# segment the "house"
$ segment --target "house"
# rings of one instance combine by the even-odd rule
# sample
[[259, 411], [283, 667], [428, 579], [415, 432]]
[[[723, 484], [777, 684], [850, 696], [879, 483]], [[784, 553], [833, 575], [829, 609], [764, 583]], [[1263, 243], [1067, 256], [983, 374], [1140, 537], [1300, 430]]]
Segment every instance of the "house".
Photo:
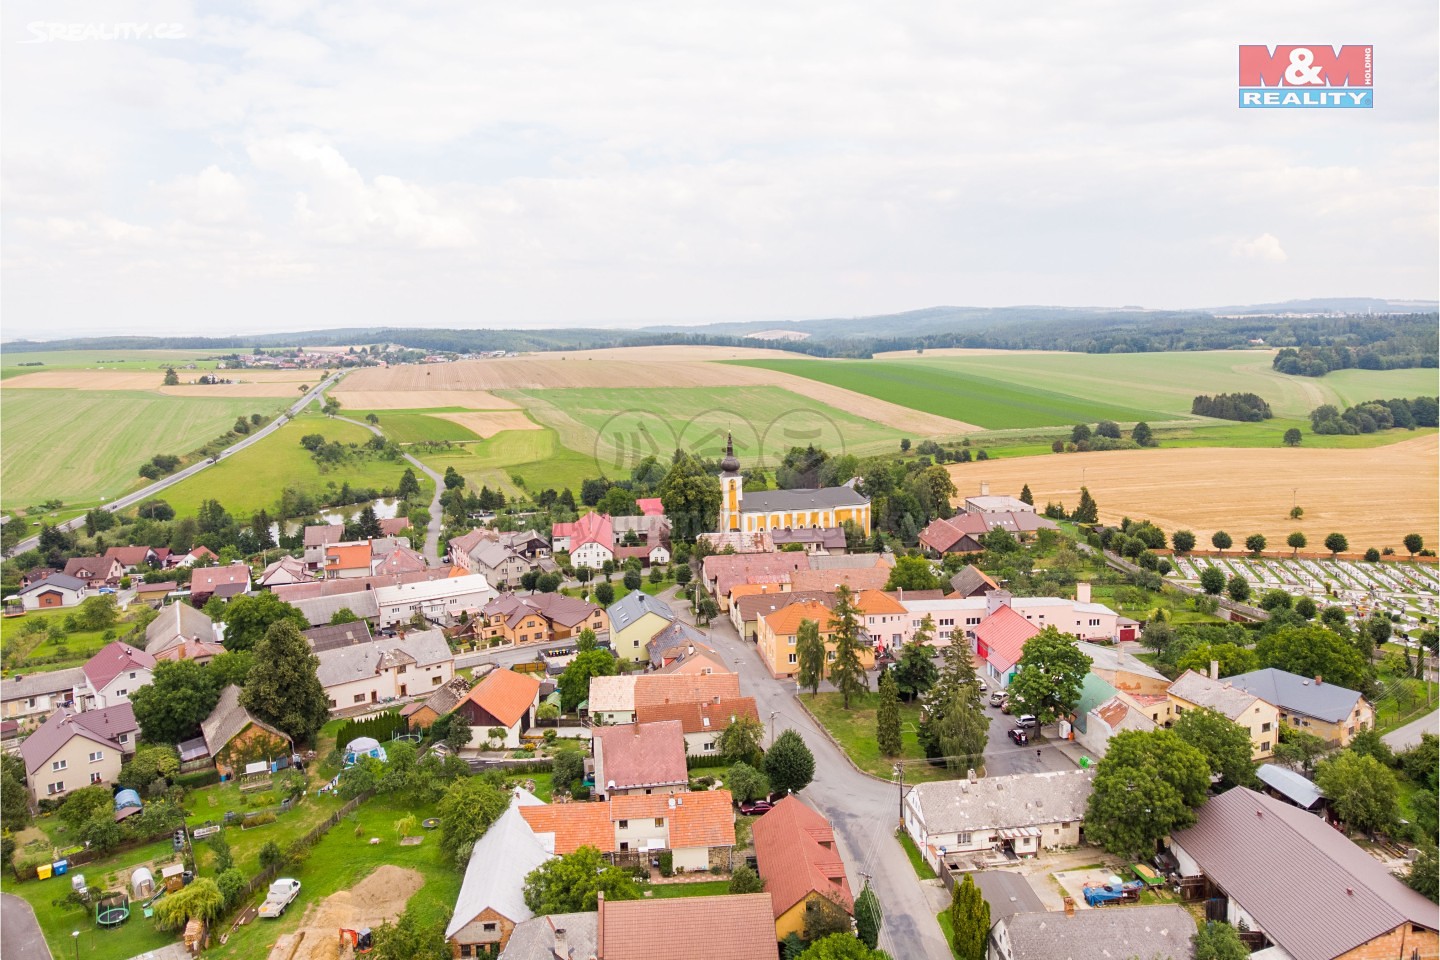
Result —
[[705, 557], [701, 566], [701, 578], [705, 588], [716, 600], [722, 611], [728, 611], [731, 602], [731, 591], [738, 585], [750, 583], [779, 583], [782, 576], [787, 580], [797, 571], [810, 569], [811, 557], [801, 552], [716, 554]]
[[343, 540], [344, 528], [343, 524], [328, 524], [326, 525], [307, 525], [304, 530], [303, 541], [303, 561], [306, 568], [312, 571], [318, 571], [325, 566], [326, 548]]
[[429, 566], [423, 555], [405, 545], [395, 544], [392, 549], [382, 554], [374, 551], [374, 545], [381, 541], [373, 541], [372, 546], [372, 558], [370, 574], [379, 576], [417, 572], [426, 570]]
[[26, 766], [27, 782], [33, 799], [61, 797], [74, 790], [94, 784], [113, 784], [119, 775], [123, 760], [134, 753], [139, 732], [130, 703], [126, 702], [109, 707], [82, 713], [63, 707], [54, 713], [20, 744], [20, 752]]
[[449, 557], [452, 564], [468, 572], [484, 574], [492, 584], [518, 585], [524, 573], [535, 568], [542, 557], [548, 558], [549, 544], [535, 531], [503, 532], [481, 527], [449, 541]]
[[393, 518], [383, 518], [379, 520], [381, 535], [387, 538], [404, 538], [408, 541], [408, 532], [411, 528], [411, 522], [408, 517], [395, 517]]
[[1324, 682], [1323, 677], [1302, 677], [1273, 667], [1226, 678], [1232, 686], [1249, 692], [1278, 708], [1280, 721], [1343, 747], [1348, 745], [1355, 734], [1374, 726], [1373, 706], [1358, 692], [1341, 686]]
[[152, 582], [140, 581], [135, 583], [135, 598], [136, 602], [159, 606], [170, 594], [179, 590], [179, 581], [164, 581]]
[[372, 642], [373, 637], [367, 623], [363, 619], [340, 624], [325, 624], [302, 631], [302, 635], [306, 640], [313, 652], [318, 653], [341, 647]]
[[602, 893], [598, 911], [595, 960], [692, 960], [698, 956], [710, 960], [775, 960], [777, 952], [769, 893], [606, 902]]
[[792, 933], [803, 937], [807, 911], [837, 907], [853, 917], [854, 899], [830, 824], [823, 816], [804, 803], [798, 796], [789, 795], [753, 823], [752, 832], [758, 872], [772, 901], [776, 941]]
[[324, 555], [320, 570], [321, 575], [326, 579], [348, 579], [371, 576], [373, 555], [369, 541], [347, 542], [343, 541], [327, 545], [324, 549]]
[[90, 585], [88, 581], [65, 574], [57, 573], [36, 582], [18, 592], [21, 604], [26, 611], [52, 609], [77, 606], [87, 598]]
[[696, 535], [696, 544], [703, 542], [709, 545], [711, 555], [749, 554], [760, 553], [774, 553], [777, 549], [770, 534], [764, 531], [749, 533], [727, 532], [703, 532]]
[[208, 756], [222, 779], [230, 779], [240, 773], [245, 773], [250, 764], [264, 762], [272, 772], [280, 760], [287, 761], [293, 752], [293, 743], [288, 735], [252, 715], [241, 703], [241, 689], [232, 683], [223, 689], [215, 707], [201, 724], [202, 736]]
[[241, 561], [230, 565], [199, 568], [194, 570], [191, 576], [190, 587], [190, 603], [202, 608], [212, 595], [227, 600], [247, 592], [251, 589], [251, 572], [249, 567]]
[[822, 555], [843, 554], [847, 551], [847, 541], [844, 529], [836, 527], [829, 528], [809, 528], [773, 530], [768, 533], [778, 550], [792, 544], [799, 544], [806, 553]]
[[775, 585], [756, 585], [755, 592], [748, 592], [750, 585], [737, 586], [732, 593], [732, 601], [728, 615], [742, 639], [757, 643], [759, 618], [793, 602], [816, 601], [829, 606], [833, 605], [834, 595], [825, 591], [807, 591], [798, 593], [790, 590], [788, 582], [782, 588], [758, 589]]
[[531, 920], [534, 915], [525, 904], [522, 893], [526, 876], [555, 855], [553, 838], [547, 843], [533, 831], [522, 815], [522, 809], [545, 805], [523, 789], [516, 789], [509, 806], [475, 843], [472, 848], [454, 910], [445, 931], [445, 939], [451, 944], [454, 957], [478, 957], [488, 955], [487, 951], [505, 948], [517, 926]]
[[65, 576], [83, 581], [92, 589], [108, 586], [118, 586], [120, 580], [125, 574], [124, 568], [116, 559], [99, 556], [93, 557], [79, 557], [68, 559], [62, 572]]
[[664, 627], [647, 641], [646, 648], [650, 668], [656, 670], [693, 652], [697, 647], [706, 648], [707, 635], [697, 628], [677, 619]]
[[1165, 696], [1171, 681], [1157, 670], [1118, 646], [1104, 645], [1078, 641], [1075, 646], [1091, 660], [1090, 673], [1102, 678], [1119, 692], [1148, 695]]
[[1036, 514], [1035, 506], [1018, 498], [1005, 495], [990, 495], [988, 483], [982, 483], [980, 496], [964, 498], [963, 512], [979, 514], [1001, 512], [1023, 513]]
[[1016, 673], [1025, 643], [1040, 632], [1040, 628], [1025, 618], [1007, 603], [1001, 602], [972, 629], [975, 646], [975, 654], [981, 674], [1000, 688], [1005, 688]]
[[318, 659], [317, 674], [328, 698], [331, 710], [337, 712], [428, 694], [454, 677], [454, 656], [442, 632], [438, 630], [413, 631], [395, 638], [381, 637], [368, 642], [332, 647], [316, 654]]
[[992, 926], [1001, 919], [1018, 913], [1033, 912], [1044, 912], [1046, 907], [1026, 878], [1020, 874], [1001, 869], [973, 871], [969, 875], [989, 905]]
[[216, 638], [212, 619], [202, 611], [187, 603], [179, 602], [161, 608], [158, 616], [146, 628], [145, 651], [158, 658], [168, 648], [190, 641], [210, 642]]
[[990, 591], [1000, 589], [999, 585], [988, 575], [973, 565], [967, 564], [949, 580], [953, 592], [952, 596], [959, 598], [982, 597]]
[[18, 587], [22, 589], [53, 575], [62, 573], [64, 570], [48, 567], [35, 567], [22, 574], [18, 583]]
[[605, 609], [595, 604], [559, 593], [523, 594], [508, 593], [497, 596], [480, 611], [479, 634], [486, 641], [521, 645], [529, 643], [546, 643], [573, 638], [587, 628], [598, 634], [606, 632], [609, 622]]
[[718, 652], [708, 647], [696, 645], [652, 672], [656, 675], [708, 675], [718, 673], [733, 673], [733, 671]]
[[990, 934], [986, 960], [1053, 960], [1059, 956], [1069, 960], [1114, 960], [1118, 957], [1154, 958], [1161, 957], [1171, 960], [1191, 960], [1194, 955], [1192, 943], [1196, 928], [1195, 920], [1183, 907], [1173, 904], [1126, 906], [1109, 909], [1076, 909], [1072, 906], [1062, 913], [1040, 911], [1015, 913], [995, 922]]
[[187, 553], [182, 555], [171, 553], [166, 562], [168, 567], [179, 567], [192, 568], [198, 563], [213, 565], [219, 562], [219, 556], [205, 546], [201, 545], [195, 547]]
[[919, 783], [904, 796], [903, 813], [905, 828], [933, 869], [939, 869], [942, 862], [964, 869], [971, 857], [1035, 856], [1047, 846], [1077, 846], [1083, 838], [1083, 820], [1096, 770], [1087, 769]]
[[726, 452], [720, 463], [721, 501], [717, 531], [748, 533], [801, 528], [834, 528], [853, 523], [867, 538], [871, 532], [871, 500], [857, 490], [855, 479], [842, 486], [823, 488], [756, 491], [745, 495], [740, 463], [734, 453], [732, 439], [727, 437]]
[[60, 670], [19, 675], [9, 678], [0, 679], [0, 709], [3, 713], [3, 719], [17, 721], [21, 727], [31, 726], [63, 705], [73, 705], [74, 688], [85, 681], [82, 668], [74, 667]]
[[117, 640], [105, 645], [81, 667], [83, 680], [75, 687], [73, 700], [82, 711], [100, 709], [129, 701], [129, 695], [139, 688], [151, 684], [156, 658], [144, 651]]
[[680, 722], [687, 756], [696, 757], [719, 757], [719, 740], [724, 731], [739, 717], [760, 721], [754, 697], [741, 697], [712, 701], [660, 704], [650, 704], [636, 707], [636, 723], [641, 726], [672, 720]]
[[663, 543], [656, 543], [652, 545], [616, 546], [615, 551], [615, 559], [618, 564], [622, 564], [631, 559], [638, 560], [642, 569], [648, 569], [655, 566], [662, 566], [668, 564], [671, 559], [671, 553], [669, 547]]
[[1294, 770], [1273, 764], [1266, 763], [1258, 766], [1255, 775], [1264, 786], [1264, 793], [1271, 797], [1321, 817], [1328, 819], [1328, 799], [1315, 783]]
[[1238, 927], [1242, 922], [1257, 939], [1251, 948], [1278, 947], [1272, 956], [1306, 960], [1369, 960], [1373, 958], [1434, 958], [1440, 954], [1440, 925], [1435, 904], [1397, 880], [1386, 866], [1318, 817], [1242, 786], [1209, 799], [1198, 811], [1196, 825], [1172, 834], [1170, 847], [1185, 883], [1203, 885], [1203, 894], [1224, 909], [1224, 920]]
[[113, 546], [108, 548], [103, 556], [105, 559], [118, 561], [126, 572], [133, 573], [142, 569], [159, 569], [171, 553], [168, 547], [158, 548], [130, 545], [128, 546]]
[[417, 613], [432, 622], [447, 623], [453, 620], [461, 610], [482, 608], [497, 595], [484, 576], [475, 573], [434, 580], [428, 580], [378, 587], [374, 590], [377, 606], [377, 623], [383, 627], [410, 620]]
[[795, 571], [791, 576], [792, 590], [797, 591], [822, 590], [834, 593], [842, 584], [857, 594], [867, 590], [884, 590], [892, 571], [892, 562], [885, 554], [855, 554], [851, 555], [809, 556], [809, 568]]
[[1275, 706], [1233, 684], [1233, 678], [1222, 680], [1212, 678], [1188, 669], [1171, 684], [1167, 690], [1176, 718], [1188, 709], [1209, 708], [1223, 715], [1245, 729], [1253, 745], [1252, 758], [1258, 760], [1272, 756], [1278, 739], [1279, 711]]
[[669, 545], [671, 526], [669, 520], [662, 514], [644, 514], [636, 516], [615, 516], [610, 518], [616, 546], [642, 545], [646, 546]]
[[[328, 626], [336, 614], [345, 611], [361, 620], [374, 621], [379, 616], [379, 607], [373, 590], [364, 590], [351, 593], [327, 595], [287, 601], [301, 612], [312, 626]], [[317, 581], [324, 583], [343, 584], [357, 581]]]
[[635, 590], [610, 606], [607, 611], [610, 630], [611, 648], [617, 657], [639, 662], [647, 661], [646, 643], [678, 617], [668, 604], [639, 590]]
[[603, 568], [605, 561], [614, 561], [615, 538], [612, 518], [607, 514], [592, 512], [580, 516], [575, 522], [552, 524], [551, 547], [556, 552], [569, 552], [572, 566], [583, 566], [598, 570]]
[[595, 793], [607, 798], [682, 792], [689, 786], [682, 724], [677, 720], [594, 728], [592, 734], [595, 768]]
[[555, 914], [530, 919], [516, 925], [506, 946], [499, 955], [498, 960], [568, 960], [572, 958], [593, 958], [596, 952], [597, 912]]
[[935, 624], [936, 646], [947, 646], [956, 632], [967, 637], [982, 620], [1003, 606], [1008, 606], [1039, 628], [1051, 626], [1082, 641], [1114, 643], [1120, 636], [1120, 616], [1108, 606], [1090, 601], [1090, 584], [1082, 582], [1076, 585], [1076, 599], [1053, 597], [1016, 597], [1004, 590], [989, 591], [984, 597], [959, 598], [954, 595], [939, 599], [906, 596], [900, 600], [910, 613], [909, 634], [913, 633], [928, 615]]
[[615, 676], [595, 676], [590, 679], [588, 698], [588, 712], [593, 722], [599, 725], [631, 724], [635, 722], [635, 687], [640, 675], [634, 674], [622, 674]]
[[502, 668], [491, 671], [456, 707], [472, 729], [471, 743], [483, 743], [490, 739], [489, 729], [498, 728], [505, 730], [502, 740], [505, 747], [514, 748], [520, 745], [522, 734], [534, 724], [534, 714], [538, 704], [541, 682], [533, 676]]
[[937, 518], [920, 531], [918, 538], [922, 548], [929, 556], [942, 556], [946, 554], [978, 552], [984, 550], [983, 537], [996, 528], [1006, 531], [1019, 540], [1029, 540], [1038, 530], [1057, 530], [1058, 526], [1050, 519], [1028, 512], [1001, 511], [997, 512], [962, 512], [950, 518]]
[[522, 807], [521, 813], [531, 828], [560, 857], [588, 845], [617, 862], [645, 863], [641, 858], [669, 849], [678, 872], [704, 872], [716, 866], [729, 870], [735, 841], [735, 816], [731, 791], [721, 789], [696, 792], [679, 792], [651, 795], [618, 796], [599, 802]]
[[865, 643], [877, 648], [888, 646], [897, 650], [905, 641], [904, 630], [909, 621], [908, 611], [898, 599], [896, 594], [887, 593], [877, 589], [866, 589], [859, 592], [852, 600], [858, 610]]
[[650, 673], [637, 676], [634, 690], [634, 702], [636, 709], [662, 704], [708, 702], [713, 703], [740, 697], [739, 676], [732, 672], [716, 672], [709, 674], [672, 674]]
[[464, 569], [483, 574], [489, 582], [499, 587], [518, 586], [523, 576], [532, 569], [533, 563], [510, 548], [493, 541], [482, 541], [466, 554], [460, 554], [465, 558]]
[[448, 683], [443, 685], [424, 700], [408, 704], [399, 711], [406, 719], [411, 729], [422, 729], [430, 727], [436, 720], [453, 712], [468, 695], [472, 688], [471, 681], [465, 677], [457, 675]]
[[[761, 616], [757, 624], [757, 650], [775, 678], [790, 678], [798, 674], [798, 634], [801, 624], [807, 620], [815, 622], [821, 639], [826, 648], [826, 664], [835, 659], [835, 645], [831, 610], [826, 604], [816, 601], [804, 601], [784, 606], [774, 612]], [[857, 653], [864, 670], [873, 669], [875, 662], [875, 651], [866, 638], [860, 637]]]
[[1071, 720], [1077, 742], [1097, 757], [1103, 757], [1108, 751], [1108, 742], [1114, 734], [1125, 730], [1150, 731], [1170, 722], [1172, 714], [1167, 696], [1122, 693], [1093, 671], [1083, 678], [1080, 697]]
[[644, 517], [664, 517], [664, 508], [662, 499], [658, 497], [652, 498], [636, 498], [636, 506]]
[[218, 656], [227, 652], [223, 644], [201, 640], [186, 640], [166, 648], [154, 656], [157, 661], [165, 661], [192, 660], [202, 665], [208, 664]]

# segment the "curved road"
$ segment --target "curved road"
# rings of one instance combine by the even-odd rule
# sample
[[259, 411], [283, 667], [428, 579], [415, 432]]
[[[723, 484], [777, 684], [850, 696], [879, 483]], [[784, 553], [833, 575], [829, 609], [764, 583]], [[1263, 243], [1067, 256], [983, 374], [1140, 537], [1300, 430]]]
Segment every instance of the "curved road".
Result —
[[44, 938], [34, 911], [26, 901], [14, 894], [0, 894], [0, 951], [6, 960], [51, 960], [52, 955]]
[[[182, 481], [201, 472], [220, 460], [261, 440], [277, 430], [311, 403], [321, 399], [324, 390], [335, 383], [341, 375], [338, 371], [330, 375], [310, 390], [296, 403], [269, 423], [223, 451], [213, 460], [203, 460], [132, 493], [105, 504], [107, 509], [113, 512], [141, 502]], [[11, 548], [9, 555], [13, 555], [35, 548], [38, 544], [38, 535], [21, 541]], [[58, 525], [61, 530], [74, 530], [84, 525], [83, 515]]]
[[[441, 554], [439, 542], [443, 519], [443, 513], [440, 500], [444, 487], [444, 477], [408, 453], [403, 453], [403, 458], [434, 481], [435, 490], [430, 507], [430, 517], [423, 553], [432, 566], [439, 566], [441, 562]], [[382, 431], [378, 426], [337, 415], [336, 418], [369, 430], [377, 436], [385, 437]]]

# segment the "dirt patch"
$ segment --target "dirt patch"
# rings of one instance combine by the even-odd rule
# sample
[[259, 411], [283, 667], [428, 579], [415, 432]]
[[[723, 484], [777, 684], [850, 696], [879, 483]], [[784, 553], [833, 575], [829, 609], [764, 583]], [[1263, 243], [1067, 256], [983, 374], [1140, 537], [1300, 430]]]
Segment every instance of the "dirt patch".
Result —
[[466, 428], [485, 439], [506, 430], [537, 430], [541, 428], [522, 411], [491, 411], [468, 413], [435, 414], [438, 418], [448, 420]]
[[[1073, 510], [1082, 480], [1098, 503], [1101, 522], [1116, 523], [1124, 516], [1150, 519], [1167, 531], [1190, 528], [1204, 546], [1213, 532], [1224, 528], [1237, 543], [1252, 533], [1265, 534], [1274, 550], [1293, 530], [1304, 532], [1313, 548], [1333, 531], [1347, 535], [1352, 550], [1390, 546], [1400, 550], [1402, 537], [1411, 532], [1432, 533], [1440, 524], [1440, 503], [1434, 494], [1440, 481], [1440, 443], [1434, 434], [1386, 446], [1353, 450], [1289, 448], [1231, 449], [1199, 448], [1096, 452], [994, 460], [948, 467], [961, 497], [978, 495], [981, 482], [988, 482], [991, 493], [1015, 495], [1028, 483], [1038, 506], [1056, 500]], [[1305, 510], [1298, 522], [1287, 515], [1295, 503]]]
[[336, 960], [340, 957], [339, 930], [378, 926], [382, 922], [395, 920], [403, 911], [408, 900], [424, 884], [424, 877], [418, 871], [385, 865], [378, 868], [352, 889], [335, 893], [307, 909], [300, 929], [294, 934], [280, 938], [270, 952], [267, 960]]

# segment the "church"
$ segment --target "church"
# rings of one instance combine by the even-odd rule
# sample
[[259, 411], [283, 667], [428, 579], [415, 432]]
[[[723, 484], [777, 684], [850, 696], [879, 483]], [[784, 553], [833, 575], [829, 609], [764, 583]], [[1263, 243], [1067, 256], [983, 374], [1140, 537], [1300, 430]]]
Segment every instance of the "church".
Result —
[[855, 523], [868, 537], [871, 532], [871, 501], [854, 487], [854, 480], [842, 486], [812, 489], [769, 490], [744, 493], [739, 459], [734, 454], [732, 441], [728, 436], [725, 455], [720, 464], [721, 501], [718, 532], [751, 532], [809, 528], [837, 528], [848, 522]]

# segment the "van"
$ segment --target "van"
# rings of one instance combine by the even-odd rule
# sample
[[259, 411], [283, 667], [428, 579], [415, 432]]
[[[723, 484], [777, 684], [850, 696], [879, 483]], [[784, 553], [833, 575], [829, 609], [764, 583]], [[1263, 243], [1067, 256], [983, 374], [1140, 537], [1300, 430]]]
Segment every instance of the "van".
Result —
[[1022, 728], [1029, 729], [1034, 729], [1039, 727], [1037, 718], [1033, 715], [1026, 714], [1020, 716], [1017, 720], [1017, 725]]
[[1008, 692], [1001, 690], [997, 690], [990, 695], [989, 702], [990, 706], [1000, 706], [1005, 703], [1008, 698]]

